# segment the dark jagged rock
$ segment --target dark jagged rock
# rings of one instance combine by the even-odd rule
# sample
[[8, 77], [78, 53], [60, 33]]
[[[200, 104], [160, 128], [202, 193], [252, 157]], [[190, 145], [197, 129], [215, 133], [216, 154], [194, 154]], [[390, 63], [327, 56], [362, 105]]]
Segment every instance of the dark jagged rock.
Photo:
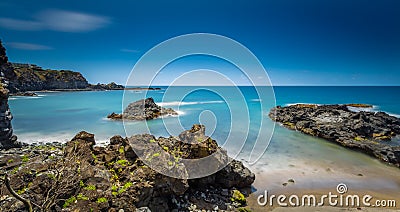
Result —
[[125, 87], [122, 85], [117, 84], [114, 82], [112, 82], [108, 84], [101, 84], [99, 83], [95, 85], [90, 84], [89, 87], [90, 89], [97, 90], [124, 90]]
[[[137, 143], [152, 140], [152, 144], [161, 147], [170, 154], [179, 155], [183, 158], [198, 158], [212, 154], [219, 149], [215, 141], [204, 135], [204, 125], [194, 125], [192, 129], [184, 132], [179, 137], [159, 138], [146, 134], [133, 136], [129, 138], [115, 136], [110, 139], [110, 144], [106, 146], [95, 146], [94, 135], [83, 131], [79, 133], [70, 141], [63, 146], [59, 145], [29, 146], [16, 150], [3, 150], [0, 155], [0, 175], [4, 172], [10, 173], [11, 185], [21, 195], [39, 205], [43, 204], [47, 195], [59, 199], [47, 210], [60, 211], [63, 207], [65, 211], [117, 211], [121, 208], [125, 211], [145, 210], [158, 211], [166, 211], [213, 210], [227, 210], [232, 211], [245, 204], [244, 194], [248, 194], [245, 189], [236, 190], [251, 186], [254, 180], [254, 176], [241, 162], [233, 160], [228, 166], [214, 174], [204, 178], [187, 180], [173, 178], [160, 174], [144, 164], [141, 156], [139, 159], [140, 150], [134, 152], [131, 145]], [[4, 211], [17, 211], [23, 209], [23, 205], [9, 194], [4, 185], [0, 185], [0, 192], [0, 208]], [[197, 138], [203, 138], [204, 147], [210, 148], [207, 152], [199, 151], [200, 145], [192, 145], [201, 141]], [[186, 169], [185, 165], [178, 161], [176, 165]], [[58, 177], [60, 173], [63, 178]]]
[[161, 116], [172, 115], [178, 115], [176, 111], [175, 111], [171, 108], [164, 108], [160, 106], [159, 106], [154, 102], [153, 98], [149, 98], [143, 99], [129, 104], [125, 109], [122, 114], [111, 113], [106, 117], [108, 118], [116, 120], [126, 119], [129, 120], [149, 120], [157, 118]]
[[13, 135], [13, 131], [11, 121], [13, 117], [9, 108], [8, 102], [9, 92], [8, 88], [9, 86], [9, 80], [4, 76], [8, 73], [12, 71], [12, 69], [7, 57], [5, 49], [2, 44], [0, 40], [0, 148], [8, 148], [19, 147], [22, 145], [17, 142], [17, 136]]
[[382, 112], [368, 112], [362, 111], [358, 112], [350, 111], [347, 106], [358, 107], [369, 107], [368, 105], [360, 104], [336, 105], [320, 105], [299, 104], [280, 108], [280, 106], [271, 109], [269, 115], [272, 120], [282, 123], [287, 128], [300, 131], [306, 134], [319, 137], [336, 142], [343, 146], [360, 151], [378, 158], [393, 165], [400, 167], [400, 145], [391, 141], [393, 137], [400, 134], [400, 119]]
[[36, 93], [32, 92], [19, 92], [11, 94], [11, 96], [26, 96], [31, 97], [38, 96]]

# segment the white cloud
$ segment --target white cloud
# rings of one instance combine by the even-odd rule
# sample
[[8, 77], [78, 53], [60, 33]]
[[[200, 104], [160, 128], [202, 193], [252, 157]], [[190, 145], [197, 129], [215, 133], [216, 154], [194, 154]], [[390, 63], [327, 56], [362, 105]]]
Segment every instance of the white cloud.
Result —
[[8, 18], [0, 18], [0, 26], [1, 26], [5, 28], [16, 30], [31, 31], [39, 30], [43, 28], [42, 24], [38, 22], [34, 21], [20, 20]]
[[50, 50], [54, 48], [48, 46], [36, 44], [30, 43], [12, 42], [10, 42], [6, 44], [12, 48], [26, 50]]
[[120, 51], [124, 52], [135, 53], [139, 53], [140, 51], [139, 50], [131, 49], [120, 49]]
[[105, 17], [82, 13], [66, 11], [58, 10], [49, 10], [38, 13], [37, 19], [42, 23], [49, 29], [56, 31], [73, 32], [84, 32], [96, 30], [100, 28], [104, 27], [110, 23], [109, 18]]
[[16, 30], [28, 31], [41, 30], [49, 30], [65, 32], [86, 32], [96, 30], [104, 27], [110, 24], [111, 20], [107, 17], [83, 13], [67, 11], [52, 9], [54, 10], [47, 10], [39, 12], [34, 18], [33, 20], [23, 20], [8, 18], [0, 18], [0, 26], [6, 28]]

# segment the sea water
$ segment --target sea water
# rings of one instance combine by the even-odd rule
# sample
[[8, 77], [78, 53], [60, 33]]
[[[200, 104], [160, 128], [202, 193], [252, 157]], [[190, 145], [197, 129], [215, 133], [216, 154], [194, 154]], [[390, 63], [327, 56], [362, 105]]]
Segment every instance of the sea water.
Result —
[[[217, 140], [221, 146], [228, 147], [228, 153], [245, 163], [249, 162], [249, 154], [262, 156], [255, 164], [247, 164], [252, 171], [256, 173], [255, 189], [280, 189], [287, 179], [295, 179], [295, 187], [333, 187], [338, 183], [347, 183], [356, 188], [363, 188], [375, 190], [400, 190], [400, 170], [385, 164], [367, 155], [347, 149], [330, 142], [292, 131], [273, 123], [268, 117], [269, 110], [276, 104], [281, 106], [298, 103], [335, 104], [358, 103], [372, 104], [375, 111], [384, 111], [397, 117], [400, 112], [400, 102], [398, 98], [400, 87], [294, 87], [273, 87], [276, 100], [269, 96], [259, 96], [253, 87], [239, 87], [240, 95], [237, 95], [237, 87], [208, 87], [204, 88], [178, 87], [147, 91], [143, 90], [113, 91], [55, 92], [38, 92], [38, 97], [11, 97], [9, 103], [14, 117], [13, 128], [20, 141], [31, 143], [59, 141], [64, 142], [69, 140], [77, 133], [83, 130], [95, 134], [97, 143], [107, 143], [109, 138], [115, 135], [129, 136], [139, 133], [149, 133], [159, 136], [177, 136], [182, 130], [189, 129], [194, 124], [200, 123], [206, 126], [206, 134]], [[113, 112], [121, 113], [127, 103], [141, 99], [144, 96], [154, 98], [155, 102], [164, 107], [170, 107], [178, 111], [178, 116], [165, 117], [145, 122], [135, 121], [120, 122], [107, 119], [107, 115]], [[258, 146], [254, 144], [261, 132], [260, 128], [264, 129], [264, 133]], [[233, 141], [228, 145], [224, 144], [228, 138]], [[266, 146], [269, 148], [263, 153]]]

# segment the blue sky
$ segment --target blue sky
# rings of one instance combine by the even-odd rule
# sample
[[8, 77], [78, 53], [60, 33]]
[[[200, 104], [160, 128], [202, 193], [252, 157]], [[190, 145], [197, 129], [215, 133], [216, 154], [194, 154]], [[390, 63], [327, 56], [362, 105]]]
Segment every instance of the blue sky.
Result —
[[[135, 62], [149, 49], [163, 41], [179, 35], [199, 32], [219, 34], [233, 39], [243, 44], [255, 54], [267, 70], [273, 85], [400, 85], [400, 1], [395, 0], [371, 1], [356, 0], [350, 1], [299, 1], [293, 0], [271, 1], [213, 1], [209, 0], [195, 1], [86, 1], [39, 1], [1, 0], [0, 5], [0, 37], [5, 45], [10, 61], [33, 63], [46, 68], [59, 69], [69, 69], [81, 72], [91, 83], [115, 81], [124, 84]], [[206, 68], [210, 65], [233, 78], [240, 78], [239, 73], [231, 66], [217, 59], [206, 57], [188, 59], [175, 65], [172, 71], [181, 72], [193, 68]], [[174, 74], [164, 75], [164, 81], [173, 80]]]

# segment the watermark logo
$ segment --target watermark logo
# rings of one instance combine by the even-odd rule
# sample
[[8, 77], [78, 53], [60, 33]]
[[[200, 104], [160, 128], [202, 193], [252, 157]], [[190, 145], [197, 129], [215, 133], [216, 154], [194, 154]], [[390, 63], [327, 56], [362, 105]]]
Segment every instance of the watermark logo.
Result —
[[[275, 107], [275, 95], [268, 75], [263, 66], [254, 54], [242, 44], [224, 36], [205, 33], [196, 33], [175, 37], [158, 44], [143, 55], [134, 66], [126, 82], [126, 87], [157, 87], [155, 81], [165, 67], [179, 59], [194, 55], [201, 55], [221, 59], [235, 66], [240, 72], [240, 77], [251, 83], [245, 88], [238, 86], [237, 78], [233, 77], [229, 73], [216, 70], [197, 68], [192, 68], [178, 76], [162, 89], [163, 94], [161, 104], [167, 105], [173, 100], [180, 112], [182, 106], [189, 104], [183, 100], [192, 93], [200, 91], [206, 91], [218, 96], [226, 107], [229, 115], [225, 115], [226, 119], [220, 119], [217, 114], [211, 109], [204, 110], [191, 124], [195, 124], [204, 121], [208, 132], [207, 136], [212, 137], [219, 123], [230, 127], [226, 132], [225, 140], [218, 140], [222, 148], [228, 151], [230, 157], [235, 158], [240, 154], [248, 138], [250, 131], [255, 135], [251, 140], [252, 147], [249, 151], [247, 162], [253, 164], [258, 161], [268, 147], [275, 126], [274, 122], [267, 121], [269, 108]], [[221, 159], [222, 152], [218, 151], [209, 156], [198, 159], [179, 159], [185, 165], [187, 173], [182, 174], [182, 167], [178, 165], [172, 166], [168, 163], [163, 164], [153, 160], [143, 160], [145, 164], [158, 172], [171, 177], [188, 179], [208, 176], [218, 171], [227, 165], [230, 161]], [[127, 137], [139, 133], [157, 134], [151, 126], [155, 122], [147, 121], [134, 124], [130, 121], [123, 119], [124, 126]], [[156, 145], [132, 145], [133, 149], [142, 160], [148, 154], [156, 155], [161, 158], [169, 158], [173, 156]], [[163, 127], [169, 135], [176, 136], [181, 132], [190, 129], [190, 126], [184, 126], [179, 115], [178, 118], [171, 119], [167, 117], [162, 117]], [[155, 92], [146, 90], [134, 93], [125, 89], [122, 105], [122, 111], [133, 101], [150, 97]], [[250, 98], [246, 95], [245, 89], [252, 89], [255, 95]], [[250, 101], [257, 101], [257, 110], [249, 106]], [[215, 82], [210, 84], [206, 82]]]
[[341, 194], [342, 194], [346, 193], [348, 189], [346, 185], [347, 184], [341, 183], [339, 184], [338, 184], [336, 188], [338, 193]]
[[257, 201], [260, 206], [273, 206], [288, 207], [317, 206], [350, 207], [396, 207], [396, 200], [392, 200], [374, 199], [372, 195], [367, 194], [363, 195], [351, 194], [345, 194], [348, 192], [348, 188], [346, 184], [341, 183], [336, 186], [336, 192], [328, 192], [327, 194], [319, 195], [308, 194], [298, 195], [294, 194], [290, 195], [286, 195], [282, 194], [278, 195], [272, 194], [270, 195], [266, 189], [263, 194], [258, 195]]

